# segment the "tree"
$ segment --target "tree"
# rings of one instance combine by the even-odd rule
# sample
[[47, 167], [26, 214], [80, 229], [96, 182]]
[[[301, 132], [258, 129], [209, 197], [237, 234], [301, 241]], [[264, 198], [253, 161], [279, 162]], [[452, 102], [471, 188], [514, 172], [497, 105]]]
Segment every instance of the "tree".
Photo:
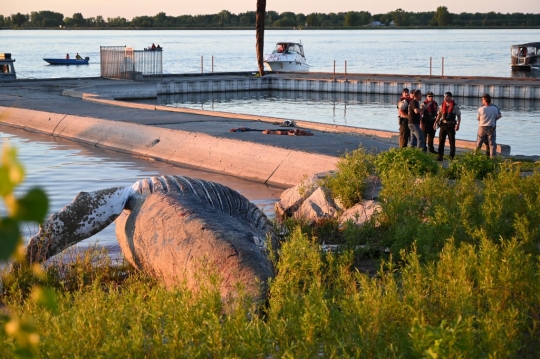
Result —
[[409, 24], [409, 14], [400, 8], [399, 8], [394, 11], [390, 12], [390, 16], [391, 16], [393, 21], [394, 21], [395, 26], [408, 26]]
[[357, 26], [360, 24], [360, 18], [358, 13], [353, 11], [349, 11], [345, 16], [344, 25], [348, 27]]
[[28, 20], [28, 16], [20, 13], [15, 14], [11, 15], [11, 19], [14, 26], [20, 27], [24, 25]]
[[319, 20], [317, 15], [319, 14], [315, 13], [312, 13], [307, 16], [306, 23], [309, 26], [318, 26], [319, 24]]
[[448, 26], [452, 24], [452, 16], [449, 12], [446, 6], [439, 6], [437, 9], [433, 18], [439, 27], [440, 26]]
[[266, 0], [257, 0], [256, 13], [256, 49], [258, 68], [260, 76], [264, 76], [264, 65], [263, 61], [264, 43], [265, 16], [266, 12]]

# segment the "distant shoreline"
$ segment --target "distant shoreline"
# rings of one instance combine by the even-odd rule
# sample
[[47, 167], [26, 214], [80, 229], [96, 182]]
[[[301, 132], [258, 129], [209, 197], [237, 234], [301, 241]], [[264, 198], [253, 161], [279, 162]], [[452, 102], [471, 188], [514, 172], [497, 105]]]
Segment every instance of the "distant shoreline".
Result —
[[[367, 26], [363, 27], [327, 27], [279, 28], [265, 28], [265, 31], [309, 31], [332, 30], [353, 30], [357, 31], [390, 30], [503, 30], [524, 29], [529, 30], [540, 29], [540, 26], [489, 26], [481, 27], [477, 26], [465, 27], [461, 27], [419, 26], [409, 26], [405, 27], [389, 26]], [[32, 28], [20, 28], [16, 29], [4, 27], [0, 31], [5, 30], [14, 30], [18, 31], [33, 30], [50, 30], [54, 31], [89, 30], [140, 30], [144, 31], [153, 30], [221, 30], [227, 31], [236, 30], [250, 30], [255, 31], [255, 27], [87, 27], [65, 28], [38, 27]]]

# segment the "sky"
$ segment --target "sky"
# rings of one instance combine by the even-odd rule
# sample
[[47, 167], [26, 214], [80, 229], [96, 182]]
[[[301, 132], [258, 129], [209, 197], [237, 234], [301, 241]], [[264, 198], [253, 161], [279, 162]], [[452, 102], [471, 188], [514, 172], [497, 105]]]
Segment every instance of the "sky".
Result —
[[[235, 14], [247, 11], [254, 11], [256, 7], [256, 0], [200, 0], [196, 1], [160, 0], [141, 1], [137, 0], [96, 0], [84, 1], [62, 0], [19, 0], [17, 1], [4, 1], [0, 10], [0, 14], [6, 16], [17, 13], [29, 14], [33, 11], [49, 10], [61, 13], [66, 17], [70, 17], [75, 13], [79, 12], [86, 18], [100, 15], [106, 18], [119, 16], [130, 20], [134, 17], [144, 15], [152, 16], [160, 12], [164, 12], [170, 16], [206, 14], [214, 14], [226, 9]], [[426, 11], [435, 11], [438, 6], [446, 6], [451, 13], [470, 12], [478, 12], [485, 13], [491, 11], [505, 13], [521, 12], [526, 13], [540, 13], [540, 0], [523, 0], [519, 1], [497, 0], [486, 1], [482, 0], [411, 1], [387, 0], [310, 0], [295, 1], [285, 0], [267, 0], [267, 9], [279, 12], [289, 11], [307, 14], [314, 12], [328, 13], [333, 12], [362, 11], [368, 11], [373, 14], [390, 12], [399, 8], [404, 10], [417, 12]]]

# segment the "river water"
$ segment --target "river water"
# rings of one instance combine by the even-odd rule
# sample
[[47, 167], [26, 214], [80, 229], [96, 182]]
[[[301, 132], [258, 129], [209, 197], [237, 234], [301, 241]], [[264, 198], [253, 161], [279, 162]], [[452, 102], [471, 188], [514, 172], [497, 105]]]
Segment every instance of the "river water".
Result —
[[[510, 70], [510, 48], [511, 44], [540, 41], [540, 29], [465, 29], [461, 30], [391, 29], [373, 29], [369, 30], [265, 30], [265, 52], [271, 52], [278, 41], [302, 41], [311, 71], [331, 72], [336, 60], [336, 71], [344, 71], [344, 61], [347, 61], [348, 72], [423, 75], [429, 74], [431, 56], [433, 75], [440, 75], [442, 71], [442, 58], [444, 57], [444, 75], [451, 76], [540, 77], [540, 71], [514, 72]], [[99, 56], [100, 46], [126, 46], [141, 50], [155, 43], [163, 47], [163, 71], [168, 74], [201, 72], [201, 56], [203, 56], [204, 72], [211, 72], [211, 57], [214, 56], [214, 71], [253, 71], [257, 70], [255, 48], [255, 30], [21, 30], [0, 30], [1, 43], [0, 52], [12, 52], [19, 78], [87, 77], [100, 75]], [[77, 52], [82, 56], [90, 56], [90, 64], [78, 66], [50, 66], [41, 58], [64, 58], [67, 52], [73, 58]]]
[[[18, 195], [35, 185], [45, 189], [50, 201], [49, 213], [58, 211], [71, 202], [80, 191], [91, 191], [120, 186], [129, 186], [138, 180], [158, 175], [176, 175], [193, 177], [221, 183], [234, 189], [244, 195], [259, 207], [270, 217], [274, 216], [273, 205], [283, 190], [276, 187], [248, 181], [231, 176], [173, 166], [159, 161], [151, 161], [116, 152], [57, 138], [51, 136], [33, 133], [3, 126], [0, 130], [0, 142], [5, 142], [18, 149], [19, 159], [26, 169], [26, 180], [17, 190]], [[86, 240], [85, 244], [97, 242], [106, 247], [116, 246], [115, 228], [114, 223], [103, 231]], [[25, 240], [37, 232], [38, 226], [31, 224], [23, 228]], [[0, 200], [0, 215], [5, 214], [5, 208]]]

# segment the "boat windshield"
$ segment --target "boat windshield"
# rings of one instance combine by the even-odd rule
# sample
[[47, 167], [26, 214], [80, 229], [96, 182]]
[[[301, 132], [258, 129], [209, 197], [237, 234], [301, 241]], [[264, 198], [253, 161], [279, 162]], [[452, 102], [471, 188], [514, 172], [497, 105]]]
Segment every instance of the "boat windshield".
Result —
[[304, 57], [303, 47], [301, 44], [293, 43], [277, 43], [275, 48], [273, 52], [272, 51], [273, 54], [277, 53], [292, 54], [299, 54]]
[[540, 48], [536, 48], [532, 46], [512, 46], [511, 48], [511, 52], [512, 56], [517, 57], [529, 57], [533, 56], [540, 55]]

